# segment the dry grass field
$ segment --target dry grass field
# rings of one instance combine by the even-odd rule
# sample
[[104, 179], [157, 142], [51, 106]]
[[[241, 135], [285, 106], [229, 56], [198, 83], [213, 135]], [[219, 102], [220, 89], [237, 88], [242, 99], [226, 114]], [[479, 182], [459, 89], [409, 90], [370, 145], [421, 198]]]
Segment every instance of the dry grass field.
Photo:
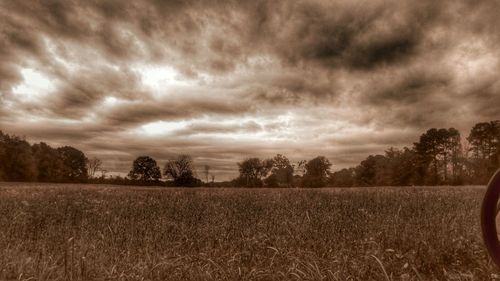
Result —
[[487, 257], [480, 235], [479, 210], [484, 189], [480, 187], [440, 188], [385, 188], [300, 190], [270, 189], [190, 189], [144, 188], [78, 185], [16, 184], [2, 183], [0, 187], [0, 280], [489, 280], [497, 278], [497, 271]]

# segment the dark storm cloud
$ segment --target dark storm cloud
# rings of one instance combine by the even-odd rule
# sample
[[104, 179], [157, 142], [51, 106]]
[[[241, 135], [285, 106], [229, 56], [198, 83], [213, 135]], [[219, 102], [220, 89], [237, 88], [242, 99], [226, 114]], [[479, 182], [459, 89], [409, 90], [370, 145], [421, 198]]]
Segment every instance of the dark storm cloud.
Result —
[[451, 78], [444, 71], [437, 71], [434, 69], [419, 69], [415, 70], [405, 71], [398, 75], [392, 75], [391, 79], [381, 80], [377, 85], [373, 85], [370, 92], [366, 93], [363, 97], [366, 104], [378, 106], [383, 105], [388, 106], [402, 104], [410, 104], [425, 103], [428, 99], [432, 99], [434, 94], [440, 90], [446, 89], [452, 83]]
[[332, 79], [328, 77], [325, 78], [321, 73], [314, 73], [310, 74], [304, 73], [300, 75], [296, 73], [288, 74], [265, 73], [252, 77], [247, 77], [241, 80], [235, 80], [235, 83], [247, 85], [248, 89], [246, 91], [247, 95], [253, 100], [258, 101], [263, 104], [296, 105], [312, 102], [322, 102], [328, 100], [335, 100], [336, 95], [340, 90], [340, 86]]
[[[37, 1], [0, 1], [0, 129], [26, 136], [34, 140], [46, 140], [57, 144], [80, 143], [81, 148], [95, 155], [105, 155], [113, 169], [123, 172], [132, 157], [148, 152], [162, 161], [181, 153], [192, 153], [202, 163], [212, 163], [225, 177], [239, 159], [252, 155], [266, 157], [278, 152], [287, 153], [295, 160], [325, 154], [340, 166], [354, 164], [369, 153], [380, 153], [385, 147], [411, 144], [419, 133], [430, 127], [455, 127], [466, 131], [474, 122], [498, 119], [500, 99], [498, 48], [500, 37], [497, 31], [500, 21], [497, 15], [500, 4], [494, 1], [362, 1], [283, 1], [148, 0], [138, 1], [76, 1], [41, 0]], [[144, 127], [159, 122], [182, 124], [151, 135]]]
[[109, 96], [116, 96], [126, 100], [130, 100], [141, 99], [141, 94], [145, 95], [139, 86], [140, 80], [135, 73], [131, 72], [126, 69], [115, 69], [108, 67], [101, 67], [103, 68], [90, 69], [78, 72], [76, 76], [63, 77], [64, 86], [58, 89], [53, 98], [49, 96], [50, 107], [55, 114], [67, 117], [77, 116], [84, 116], [93, 107], [102, 103], [104, 97]]
[[218, 116], [226, 116], [230, 117], [252, 111], [252, 105], [248, 103], [232, 104], [222, 99], [218, 98], [204, 100], [199, 98], [178, 98], [166, 99], [162, 101], [154, 100], [126, 103], [116, 106], [100, 115], [101, 120], [104, 124], [108, 124], [112, 126], [117, 125], [124, 127], [128, 127], [160, 120], [167, 121], [178, 121], [193, 118], [201, 117], [205, 115]]
[[276, 8], [276, 3], [269, 4], [262, 2], [254, 12], [261, 15], [252, 20], [253, 25], [251, 38], [258, 42], [263, 40], [262, 37], [274, 42], [272, 49], [285, 61], [292, 64], [298, 64], [311, 62], [330, 67], [343, 67], [364, 70], [369, 70], [375, 67], [391, 64], [401, 63], [418, 54], [427, 29], [437, 20], [446, 6], [433, 1], [405, 2], [396, 1], [392, 2], [382, 1], [354, 1], [350, 2], [336, 1], [290, 1], [282, 4], [282, 8]]
[[[190, 56], [189, 60], [182, 60], [183, 65], [192, 63], [200, 68], [217, 73], [231, 71], [237, 63], [250, 54], [266, 51], [277, 54], [283, 61], [292, 63], [313, 62], [333, 67], [340, 66], [357, 69], [368, 69], [380, 65], [394, 63], [416, 54], [426, 27], [439, 15], [440, 5], [418, 4], [406, 5], [374, 1], [368, 3], [356, 1], [352, 4], [324, 2], [280, 1], [276, 2], [256, 1], [252, 4], [238, 2], [202, 1], [146, 1], [131, 3], [108, 1], [38, 1], [34, 4], [26, 2], [14, 1], [3, 4], [5, 9], [17, 13], [15, 17], [8, 17], [12, 26], [18, 26], [10, 41], [33, 53], [40, 53], [43, 46], [40, 42], [40, 35], [44, 34], [59, 40], [65, 39], [78, 41], [98, 48], [111, 60], [142, 56], [153, 58], [157, 55], [175, 60], [163, 52], [159, 40], [182, 55]], [[134, 43], [134, 38], [146, 44], [140, 47]], [[225, 32], [231, 32], [231, 37], [221, 35]], [[207, 26], [214, 27], [212, 32]]]

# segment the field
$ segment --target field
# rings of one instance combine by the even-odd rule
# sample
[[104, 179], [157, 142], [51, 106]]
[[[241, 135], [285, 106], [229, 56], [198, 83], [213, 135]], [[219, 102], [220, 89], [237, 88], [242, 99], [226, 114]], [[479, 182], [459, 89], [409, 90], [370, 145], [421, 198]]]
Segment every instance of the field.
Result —
[[0, 280], [487, 280], [496, 279], [498, 271], [488, 258], [482, 243], [479, 222], [479, 210], [484, 187], [320, 189], [187, 189], [123, 187], [78, 185], [20, 184], [0, 183]]

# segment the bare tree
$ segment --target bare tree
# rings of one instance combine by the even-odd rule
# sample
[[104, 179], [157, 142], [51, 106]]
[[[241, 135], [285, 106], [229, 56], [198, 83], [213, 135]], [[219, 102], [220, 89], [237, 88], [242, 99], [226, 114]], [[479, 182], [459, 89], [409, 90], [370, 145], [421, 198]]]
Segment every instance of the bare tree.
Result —
[[88, 171], [90, 178], [94, 178], [97, 173], [97, 172], [101, 171], [102, 164], [102, 160], [96, 157], [93, 158], [88, 160], [87, 164], [88, 168]]
[[301, 161], [297, 162], [298, 163], [291, 166], [294, 168], [294, 173], [299, 175], [302, 176], [304, 175], [306, 171], [305, 166], [307, 162], [306, 160], [299, 160]]
[[204, 168], [203, 174], [204, 173], [206, 178], [206, 182], [208, 183], [210, 168], [210, 166], [209, 165], [205, 165]]
[[174, 160], [169, 160], [166, 164], [164, 168], [164, 175], [173, 179], [176, 186], [194, 186], [199, 184], [198, 181], [201, 182], [200, 180], [195, 178], [194, 170], [194, 166], [192, 158], [188, 155], [180, 155]]
[[192, 174], [193, 170], [193, 163], [192, 158], [188, 155], [180, 155], [174, 160], [169, 160], [166, 164], [164, 168], [164, 173], [166, 176], [170, 176], [171, 178], [175, 179], [185, 174]]

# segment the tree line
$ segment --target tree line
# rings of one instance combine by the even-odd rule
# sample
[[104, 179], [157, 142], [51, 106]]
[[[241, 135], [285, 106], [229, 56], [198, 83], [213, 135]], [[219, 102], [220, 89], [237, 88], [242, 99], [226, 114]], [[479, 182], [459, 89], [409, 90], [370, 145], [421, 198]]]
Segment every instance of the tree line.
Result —
[[463, 143], [460, 132], [454, 128], [428, 129], [413, 146], [400, 149], [390, 148], [382, 154], [370, 155], [356, 166], [331, 172], [331, 163], [325, 156], [319, 156], [307, 161], [303, 160], [293, 163], [285, 156], [280, 154], [268, 159], [253, 157], [245, 159], [237, 164], [239, 176], [231, 181], [215, 182], [215, 176], [211, 174], [209, 165], [203, 166], [204, 181], [198, 178], [193, 159], [188, 155], [181, 155], [174, 159], [167, 161], [162, 170], [154, 159], [148, 156], [140, 156], [133, 161], [131, 170], [126, 177], [108, 177], [100, 159], [96, 158], [88, 159], [82, 151], [70, 146], [53, 148], [43, 142], [32, 145], [22, 138], [5, 134], [0, 131], [0, 180], [7, 181], [74, 182], [82, 182], [145, 185], [245, 187], [314, 187], [393, 186], [485, 184], [493, 173], [500, 167], [500, 120], [475, 124]]
[[70, 146], [66, 146], [58, 148], [53, 148], [45, 143], [31, 145], [25, 140], [19, 137], [7, 135], [0, 131], [0, 180], [7, 181], [28, 181], [51, 182], [84, 182], [89, 178], [88, 159], [82, 151]]
[[389, 148], [384, 154], [370, 155], [356, 166], [331, 172], [331, 162], [322, 155], [308, 161], [303, 161], [293, 164], [285, 157], [280, 155], [270, 159], [262, 160], [255, 158], [249, 158], [238, 164], [240, 176], [232, 182], [235, 186], [302, 187], [320, 187], [389, 186], [440, 185], [486, 184], [495, 171], [500, 167], [500, 120], [478, 123], [471, 129], [464, 144], [458, 130], [452, 128], [430, 129], [421, 135], [418, 141], [414, 143], [412, 147], [405, 147], [401, 149]]

